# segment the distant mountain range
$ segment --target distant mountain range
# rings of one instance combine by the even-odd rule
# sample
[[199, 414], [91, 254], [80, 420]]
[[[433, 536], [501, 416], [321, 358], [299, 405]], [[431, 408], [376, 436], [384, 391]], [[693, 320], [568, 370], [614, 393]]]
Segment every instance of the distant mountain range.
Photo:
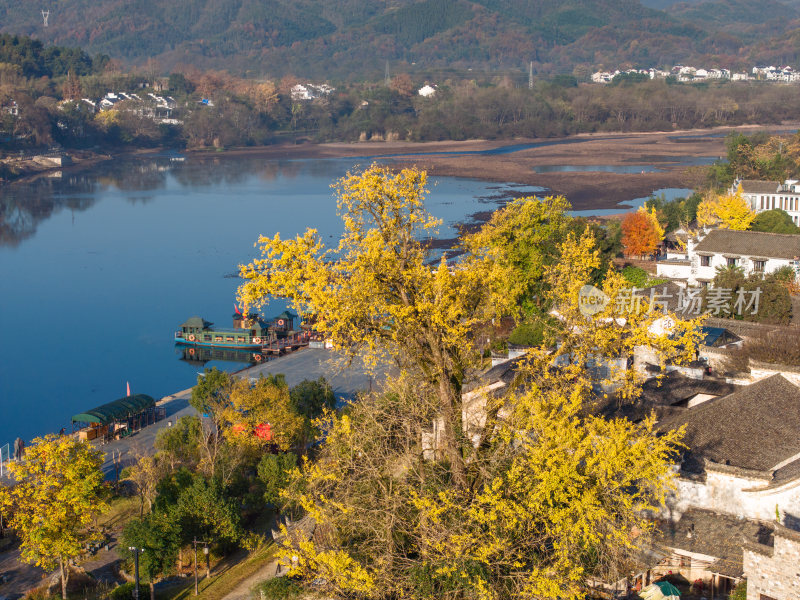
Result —
[[[683, 62], [739, 69], [760, 62], [800, 64], [800, 0], [703, 0], [684, 2], [665, 0], [381, 0], [37, 0], [0, 0], [0, 32], [30, 35], [48, 43], [82, 47], [90, 53], [104, 53], [129, 63], [140, 64], [154, 57], [162, 70], [181, 65], [229, 69], [242, 74], [337, 79], [381, 76], [388, 61], [391, 71], [447, 72], [516, 70], [523, 74], [532, 60], [537, 73], [570, 73], [576, 67], [663, 66]], [[48, 27], [43, 26], [42, 10], [49, 12]]]

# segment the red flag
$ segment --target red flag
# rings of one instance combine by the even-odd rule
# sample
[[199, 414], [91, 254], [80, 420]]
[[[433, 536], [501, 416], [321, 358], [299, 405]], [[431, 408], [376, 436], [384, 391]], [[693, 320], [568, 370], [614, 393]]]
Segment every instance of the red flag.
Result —
[[241, 314], [241, 310], [240, 312], [238, 305], [234, 304], [235, 309], [235, 313], [237, 314]]
[[131, 395], [130, 384], [131, 383], [127, 382], [127, 396], [130, 397]]

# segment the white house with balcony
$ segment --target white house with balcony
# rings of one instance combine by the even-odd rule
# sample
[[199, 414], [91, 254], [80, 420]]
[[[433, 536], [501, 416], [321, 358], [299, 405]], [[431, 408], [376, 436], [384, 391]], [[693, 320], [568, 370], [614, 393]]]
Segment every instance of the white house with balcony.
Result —
[[742, 189], [742, 196], [749, 204], [751, 209], [757, 213], [774, 209], [781, 209], [788, 213], [795, 225], [800, 226], [800, 180], [787, 180], [783, 183], [776, 181], [746, 180], [736, 180], [731, 188], [731, 193], [735, 193], [739, 185]]
[[770, 273], [787, 266], [791, 267], [796, 273], [800, 273], [800, 235], [768, 233], [725, 229], [714, 229], [688, 238], [686, 252], [682, 255], [671, 253], [668, 259], [659, 261], [657, 265], [657, 275], [693, 286], [706, 285], [714, 279], [717, 267], [741, 267], [746, 275], [753, 273]]

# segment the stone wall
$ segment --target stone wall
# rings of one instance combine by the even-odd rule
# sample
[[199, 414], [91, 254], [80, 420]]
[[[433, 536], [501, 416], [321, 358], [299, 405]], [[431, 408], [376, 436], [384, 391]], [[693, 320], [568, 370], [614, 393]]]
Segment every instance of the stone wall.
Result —
[[676, 520], [690, 508], [695, 507], [733, 515], [738, 517], [766, 521], [774, 521], [777, 513], [783, 518], [787, 515], [794, 517], [800, 516], [800, 481], [790, 481], [782, 486], [767, 487], [769, 483], [769, 473], [759, 477], [755, 474], [735, 473], [735, 469], [729, 468], [731, 472], [725, 472], [725, 468], [720, 465], [718, 469], [708, 469], [705, 480], [698, 479], [678, 478], [676, 489], [668, 499], [664, 515], [671, 520]]
[[800, 533], [778, 526], [775, 532], [774, 547], [749, 544], [745, 547], [743, 557], [744, 571], [747, 576], [747, 597], [758, 600], [762, 595], [777, 600], [796, 600], [800, 598]]

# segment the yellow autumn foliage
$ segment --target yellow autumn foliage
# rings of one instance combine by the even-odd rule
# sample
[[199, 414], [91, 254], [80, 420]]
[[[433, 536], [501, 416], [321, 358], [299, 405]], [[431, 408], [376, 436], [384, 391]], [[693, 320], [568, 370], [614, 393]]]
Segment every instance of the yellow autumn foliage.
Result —
[[94, 538], [90, 529], [95, 517], [106, 508], [101, 467], [103, 453], [89, 445], [70, 436], [58, 436], [50, 434], [42, 438], [36, 438], [26, 450], [23, 461], [9, 463], [8, 469], [14, 485], [0, 487], [0, 508], [5, 515], [12, 514], [8, 522], [21, 539], [22, 560], [37, 565], [48, 571], [60, 566], [62, 578], [62, 597], [66, 599], [66, 589], [69, 573], [69, 563], [80, 555], [86, 543]]
[[[281, 560], [303, 579], [322, 581], [328, 593], [339, 597], [400, 598], [556, 599], [575, 600], [586, 597], [588, 579], [615, 580], [626, 575], [652, 527], [647, 514], [661, 505], [672, 481], [672, 465], [682, 432], [656, 435], [653, 418], [640, 423], [595, 417], [587, 409], [596, 399], [593, 391], [599, 382], [622, 401], [635, 396], [641, 383], [634, 370], [622, 369], [598, 381], [591, 367], [601, 359], [627, 357], [643, 346], [650, 348], [658, 361], [691, 359], [699, 337], [695, 323], [675, 319], [668, 331], [655, 327], [666, 315], [632, 299], [623, 278], [609, 273], [601, 287], [609, 301], [592, 316], [581, 311], [581, 296], [600, 260], [592, 235], [568, 235], [560, 246], [559, 260], [542, 270], [557, 313], [559, 346], [532, 350], [511, 391], [468, 403], [460, 395], [449, 407], [423, 377], [433, 371], [403, 371], [389, 391], [352, 402], [345, 416], [329, 415], [321, 425], [324, 440], [317, 459], [297, 470], [285, 494], [317, 522], [313, 538], [296, 531], [286, 537]], [[448, 284], [462, 269], [453, 266], [445, 276], [441, 266], [430, 269], [431, 279], [443, 278], [435, 310], [422, 292], [406, 305], [386, 307], [378, 313], [394, 315], [383, 327], [395, 328], [417, 312], [438, 318], [442, 336], [453, 326], [453, 340], [468, 344], [451, 315], [474, 319]], [[387, 246], [401, 262], [407, 255], [400, 240], [350, 225], [350, 231], [360, 231], [359, 244], [375, 235], [384, 240], [383, 246], [360, 246], [365, 252], [346, 254], [350, 266], [374, 261], [386, 267], [388, 282], [399, 266], [386, 263]], [[464, 471], [456, 473], [443, 429], [449, 420]], [[406, 343], [404, 352], [433, 352], [438, 346]], [[326, 264], [326, 282], [346, 283]], [[427, 326], [416, 331], [420, 338], [433, 334]], [[369, 202], [371, 212], [381, 208]]]
[[697, 208], [697, 218], [699, 225], [724, 228], [735, 230], [748, 230], [756, 215], [742, 195], [742, 188], [740, 184], [735, 193], [717, 194], [712, 191], [708, 192]]

